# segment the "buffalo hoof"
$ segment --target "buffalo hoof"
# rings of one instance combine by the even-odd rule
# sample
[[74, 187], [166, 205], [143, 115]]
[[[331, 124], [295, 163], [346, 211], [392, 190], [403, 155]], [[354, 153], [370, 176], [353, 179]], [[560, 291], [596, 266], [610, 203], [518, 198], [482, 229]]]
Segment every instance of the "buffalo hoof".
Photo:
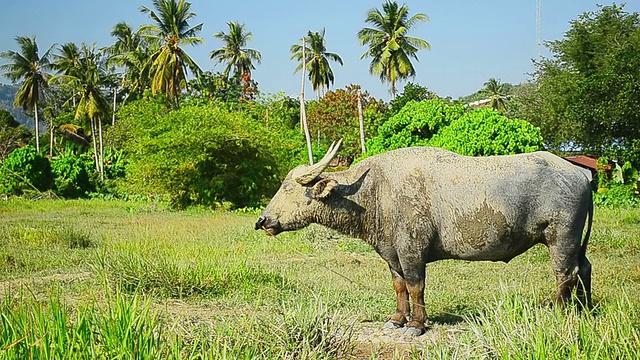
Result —
[[415, 336], [419, 336], [425, 333], [427, 331], [423, 328], [409, 327], [408, 326], [404, 333], [404, 335]]
[[396, 321], [390, 320], [384, 324], [384, 328], [392, 329], [396, 329], [400, 328], [404, 326], [402, 323]]

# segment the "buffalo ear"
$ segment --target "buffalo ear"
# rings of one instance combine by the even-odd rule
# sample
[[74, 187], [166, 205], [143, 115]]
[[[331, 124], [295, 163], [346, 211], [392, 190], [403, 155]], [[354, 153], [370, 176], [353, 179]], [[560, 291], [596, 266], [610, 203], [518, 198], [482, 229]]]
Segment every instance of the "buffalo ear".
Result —
[[312, 190], [312, 195], [313, 199], [318, 200], [325, 199], [333, 193], [333, 192], [339, 185], [337, 181], [330, 179], [322, 179], [315, 183]]

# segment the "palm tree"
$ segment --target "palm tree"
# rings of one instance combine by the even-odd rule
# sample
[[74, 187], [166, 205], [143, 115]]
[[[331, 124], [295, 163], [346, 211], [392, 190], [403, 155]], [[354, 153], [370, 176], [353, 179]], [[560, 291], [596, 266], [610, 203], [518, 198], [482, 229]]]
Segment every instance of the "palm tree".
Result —
[[227, 64], [223, 74], [227, 78], [232, 68], [235, 75], [243, 76], [247, 73], [250, 77], [251, 71], [255, 69], [253, 62], [261, 63], [261, 56], [260, 52], [254, 49], [246, 48], [248, 42], [253, 40], [252, 33], [246, 31], [245, 25], [238, 22], [227, 22], [229, 29], [229, 33], [222, 32], [218, 32], [212, 35], [223, 42], [224, 46], [218, 49], [214, 50], [210, 53], [210, 59], [218, 62]]
[[[76, 109], [75, 120], [89, 119], [91, 130], [95, 157], [96, 169], [104, 179], [104, 164], [103, 157], [104, 151], [102, 137], [102, 121], [109, 113], [109, 104], [102, 90], [103, 85], [106, 83], [109, 77], [106, 70], [106, 60], [101, 52], [97, 51], [95, 45], [89, 46], [83, 43], [80, 49], [79, 48], [77, 66], [60, 70], [60, 74], [53, 77], [52, 81], [58, 81], [63, 84], [79, 89], [80, 98]], [[99, 143], [96, 137], [96, 132], [99, 136]], [[61, 53], [58, 58], [62, 58], [63, 54]]]
[[490, 99], [490, 105], [492, 108], [502, 112], [506, 112], [506, 104], [505, 102], [507, 98], [505, 94], [505, 84], [501, 84], [500, 79], [491, 78], [486, 82], [484, 84], [485, 88], [485, 92], [489, 95]]
[[[321, 32], [313, 32], [309, 31], [305, 41], [307, 45], [304, 50], [306, 66], [313, 89], [316, 93], [319, 99], [320, 93], [329, 88], [334, 83], [334, 74], [329, 64], [329, 60], [336, 62], [343, 66], [343, 61], [338, 54], [326, 51], [325, 29], [323, 28]], [[292, 58], [300, 62], [294, 73], [300, 71], [303, 67], [302, 61], [303, 53], [301, 45], [296, 44], [291, 47]]]
[[418, 60], [416, 53], [421, 49], [430, 49], [430, 45], [425, 40], [415, 37], [408, 36], [407, 33], [419, 22], [429, 20], [426, 14], [418, 13], [409, 18], [409, 8], [405, 5], [399, 6], [397, 2], [388, 0], [382, 6], [382, 12], [376, 8], [369, 10], [365, 22], [373, 26], [361, 29], [358, 33], [360, 44], [369, 46], [368, 50], [360, 58], [371, 57], [369, 70], [371, 74], [379, 76], [382, 82], [389, 82], [392, 99], [395, 99], [396, 91], [396, 81], [415, 76], [415, 70], [410, 58]]
[[[149, 51], [149, 45], [141, 35], [139, 31], [134, 31], [132, 27], [124, 21], [116, 24], [111, 32], [111, 36], [117, 40], [112, 45], [102, 49], [107, 56], [107, 65], [111, 67], [115, 65], [124, 68], [124, 72], [120, 76], [122, 89], [126, 94], [123, 100], [124, 103], [130, 95], [140, 95], [148, 84], [148, 74], [144, 71], [150, 68], [151, 63], [148, 61], [151, 57]], [[112, 125], [115, 125], [115, 118], [117, 94], [117, 81], [115, 81], [113, 91]]]
[[139, 9], [143, 13], [147, 13], [155, 23], [141, 26], [140, 30], [142, 35], [150, 41], [161, 45], [151, 58], [152, 62], [150, 68], [152, 94], [164, 93], [173, 103], [177, 108], [180, 93], [187, 85], [187, 70], [191, 71], [194, 75], [199, 76], [202, 71], [191, 57], [182, 50], [181, 45], [196, 45], [202, 43], [203, 39], [195, 36], [202, 30], [202, 22], [192, 28], [189, 24], [189, 20], [197, 15], [190, 11], [191, 3], [181, 0], [152, 0], [155, 11], [143, 6]]
[[46, 72], [52, 69], [49, 60], [49, 54], [53, 46], [48, 49], [42, 56], [39, 56], [38, 48], [35, 37], [17, 36], [15, 39], [20, 48], [20, 52], [12, 51], [12, 50], [0, 53], [0, 57], [8, 60], [11, 62], [0, 65], [0, 70], [5, 71], [2, 75], [8, 78], [13, 82], [23, 81], [16, 95], [14, 102], [15, 107], [21, 106], [25, 110], [34, 110], [35, 119], [36, 149], [40, 152], [39, 138], [38, 102], [44, 97], [44, 92], [47, 87], [50, 74]]

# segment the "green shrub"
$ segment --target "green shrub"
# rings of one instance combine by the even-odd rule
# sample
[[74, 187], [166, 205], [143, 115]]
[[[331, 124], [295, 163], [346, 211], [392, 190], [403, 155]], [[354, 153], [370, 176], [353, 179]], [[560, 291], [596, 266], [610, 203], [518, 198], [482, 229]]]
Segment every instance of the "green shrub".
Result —
[[37, 152], [34, 146], [28, 145], [14, 150], [4, 161], [0, 169], [0, 193], [8, 195], [21, 195], [26, 191], [45, 191], [51, 189], [53, 183], [52, 178], [51, 166], [49, 160]]
[[378, 128], [378, 135], [367, 142], [367, 152], [364, 157], [403, 147], [427, 145], [428, 141], [442, 128], [461, 116], [464, 112], [464, 108], [460, 105], [449, 105], [440, 99], [432, 99], [418, 102], [414, 101], [409, 102], [395, 115], [390, 118]]
[[640, 199], [636, 196], [632, 185], [616, 184], [609, 184], [608, 188], [600, 188], [597, 193], [594, 194], [594, 204], [598, 206], [609, 207], [627, 207], [640, 205]]
[[55, 189], [57, 194], [65, 197], [72, 198], [86, 197], [91, 192], [96, 191], [97, 174], [95, 170], [95, 164], [90, 155], [86, 153], [81, 154], [65, 153], [51, 159], [51, 169], [54, 177]]
[[543, 149], [543, 142], [540, 133], [540, 129], [523, 120], [515, 119], [509, 119], [494, 109], [476, 109], [451, 122], [449, 126], [445, 127], [429, 141], [428, 145], [447, 149], [462, 155], [475, 156], [481, 156], [502, 155], [531, 152]]
[[127, 195], [159, 196], [169, 199], [174, 207], [183, 208], [194, 205], [214, 206], [228, 201], [238, 207], [258, 205], [265, 202], [266, 197], [275, 193], [281, 180], [292, 166], [304, 156], [304, 141], [301, 134], [294, 130], [269, 131], [261, 123], [242, 111], [232, 111], [207, 105], [185, 105], [178, 110], [168, 111], [156, 103], [146, 100], [141, 100], [123, 107], [119, 113], [119, 121], [108, 135], [109, 145], [123, 150], [126, 157], [124, 162], [125, 176], [117, 180], [117, 190]]

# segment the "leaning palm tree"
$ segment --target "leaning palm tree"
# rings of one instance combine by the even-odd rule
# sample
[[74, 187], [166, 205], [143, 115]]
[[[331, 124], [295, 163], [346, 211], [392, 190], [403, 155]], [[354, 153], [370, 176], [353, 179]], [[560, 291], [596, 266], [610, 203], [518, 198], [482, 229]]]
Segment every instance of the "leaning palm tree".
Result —
[[0, 57], [9, 60], [9, 63], [0, 65], [0, 70], [5, 71], [2, 75], [8, 78], [13, 82], [23, 81], [16, 95], [14, 102], [15, 107], [21, 106], [25, 110], [33, 110], [35, 118], [35, 127], [36, 149], [40, 152], [39, 138], [38, 104], [44, 96], [44, 92], [47, 87], [50, 75], [47, 71], [51, 70], [51, 65], [49, 59], [49, 54], [53, 46], [48, 49], [42, 56], [39, 55], [38, 48], [35, 37], [17, 36], [15, 39], [21, 50], [17, 52], [12, 50], [0, 53]]
[[152, 0], [155, 11], [144, 6], [139, 9], [143, 13], [147, 13], [155, 23], [141, 26], [140, 31], [151, 43], [155, 42], [161, 45], [151, 58], [150, 74], [151, 78], [151, 89], [153, 94], [163, 93], [172, 101], [174, 106], [178, 107], [180, 93], [187, 85], [187, 73], [189, 69], [197, 78], [202, 72], [195, 62], [180, 46], [187, 45], [196, 45], [202, 43], [203, 39], [195, 36], [202, 30], [203, 23], [191, 27], [188, 21], [197, 15], [190, 11], [191, 3], [181, 0]]
[[229, 29], [228, 33], [222, 32], [218, 32], [212, 35], [223, 42], [224, 46], [218, 49], [214, 50], [210, 53], [210, 59], [222, 63], [227, 63], [223, 74], [227, 78], [232, 68], [234, 73], [241, 76], [248, 75], [250, 79], [251, 71], [255, 69], [253, 62], [261, 63], [261, 56], [260, 52], [254, 49], [246, 48], [248, 42], [253, 39], [251, 32], [246, 31], [245, 25], [238, 22], [227, 22]]
[[409, 8], [405, 5], [399, 6], [397, 2], [388, 0], [382, 6], [382, 12], [376, 8], [369, 10], [365, 22], [373, 26], [359, 30], [358, 35], [361, 45], [368, 45], [369, 49], [361, 56], [361, 60], [367, 57], [371, 58], [369, 70], [371, 74], [379, 76], [382, 82], [389, 82], [392, 99], [395, 99], [396, 91], [396, 82], [416, 75], [415, 68], [411, 62], [411, 58], [418, 60], [417, 53], [420, 49], [430, 49], [430, 45], [425, 40], [415, 37], [408, 36], [407, 33], [419, 22], [428, 20], [427, 14], [419, 13], [409, 17]]
[[491, 78], [486, 82], [484, 84], [485, 88], [485, 92], [489, 95], [490, 99], [490, 107], [499, 111], [504, 112], [506, 111], [506, 104], [505, 102], [507, 98], [505, 94], [505, 86], [501, 83], [499, 79]]
[[[326, 50], [325, 28], [320, 32], [313, 32], [309, 31], [305, 40], [306, 46], [304, 50], [305, 56], [305, 65], [308, 72], [308, 76], [313, 88], [318, 98], [320, 97], [320, 93], [329, 88], [334, 82], [334, 74], [329, 64], [329, 60], [336, 62], [343, 66], [343, 61], [339, 55]], [[295, 44], [290, 49], [292, 55], [291, 59], [294, 59], [300, 62], [294, 73], [300, 71], [303, 67], [302, 61], [303, 53], [301, 45]]]

